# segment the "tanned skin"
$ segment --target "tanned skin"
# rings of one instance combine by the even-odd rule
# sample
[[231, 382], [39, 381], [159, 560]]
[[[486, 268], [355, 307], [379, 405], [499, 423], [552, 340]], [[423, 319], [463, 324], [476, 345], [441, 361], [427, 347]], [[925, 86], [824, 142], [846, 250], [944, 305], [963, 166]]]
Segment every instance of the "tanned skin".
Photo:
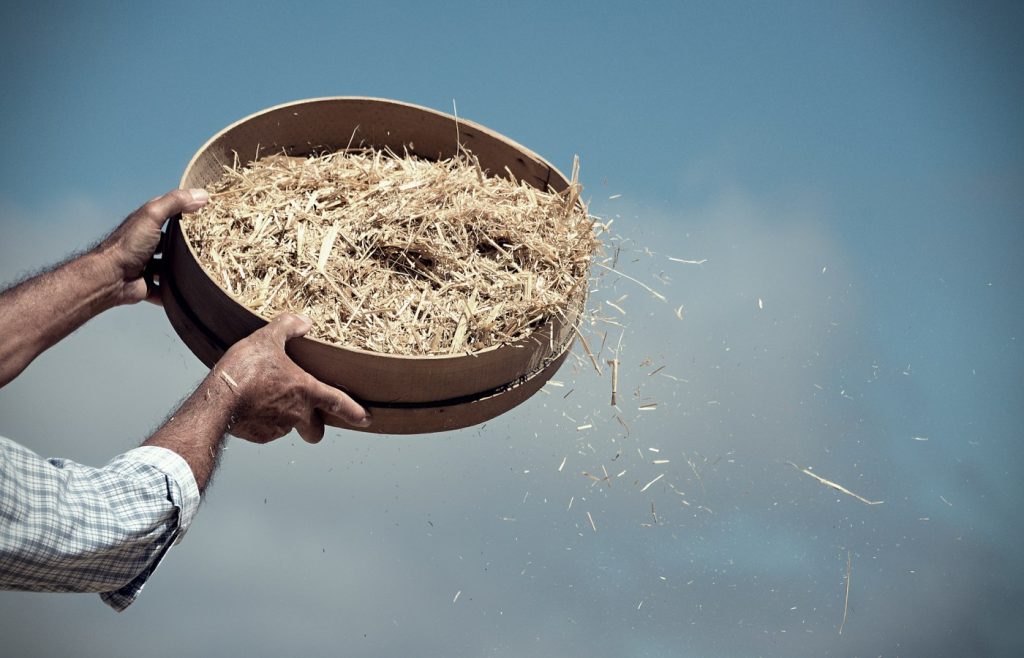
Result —
[[[306, 334], [312, 325], [306, 316], [285, 314], [229, 349], [202, 383], [144, 444], [163, 447], [180, 454], [190, 466], [201, 492], [205, 489], [215, 469], [227, 432], [254, 443], [267, 443], [296, 429], [304, 440], [314, 444], [324, 437], [324, 417], [361, 427], [370, 424], [368, 412], [341, 391], [320, 382], [293, 363], [285, 353], [286, 341]], [[101, 312], [115, 306], [160, 300], [149, 295], [143, 272], [158, 245], [165, 219], [183, 212], [193, 212], [207, 203], [208, 196], [204, 190], [174, 190], [143, 205], [94, 248], [0, 294], [0, 388], [20, 374], [37, 356]]]

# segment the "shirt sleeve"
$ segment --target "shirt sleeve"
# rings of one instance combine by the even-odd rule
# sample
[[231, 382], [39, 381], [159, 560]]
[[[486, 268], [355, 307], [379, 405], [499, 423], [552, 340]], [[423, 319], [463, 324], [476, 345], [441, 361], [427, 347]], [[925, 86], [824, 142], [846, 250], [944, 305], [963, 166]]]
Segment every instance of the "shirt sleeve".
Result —
[[93, 468], [62, 459], [45, 459], [21, 445], [0, 436], [0, 588], [52, 592], [99, 592], [102, 600], [119, 612], [132, 603], [171, 546], [181, 540], [197, 511], [201, 496], [190, 468], [181, 456], [164, 448], [146, 445], [117, 456], [102, 468]]

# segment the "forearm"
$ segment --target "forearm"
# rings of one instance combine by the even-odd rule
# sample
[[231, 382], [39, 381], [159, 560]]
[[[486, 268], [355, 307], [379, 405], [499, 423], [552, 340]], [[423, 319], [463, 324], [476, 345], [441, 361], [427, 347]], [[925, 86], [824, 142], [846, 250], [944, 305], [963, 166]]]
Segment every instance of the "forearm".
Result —
[[143, 445], [157, 446], [169, 449], [181, 456], [190, 466], [200, 491], [204, 491], [215, 471], [227, 432], [230, 428], [237, 401], [235, 393], [219, 375], [215, 368], [193, 393], [177, 410]]
[[129, 216], [99, 244], [87, 253], [24, 282], [0, 294], [0, 380], [0, 388], [18, 375], [34, 358], [103, 310], [121, 304], [132, 304], [150, 298], [144, 272], [159, 245], [164, 224], [167, 219], [183, 212], [195, 212], [210, 199], [204, 189], [191, 190], [174, 190], [145, 204]]
[[97, 314], [117, 304], [122, 286], [121, 278], [103, 255], [92, 250], [49, 271], [27, 280], [0, 294], [0, 363], [0, 388], [12, 380], [41, 353], [75, 330]]
[[101, 592], [104, 601], [119, 611], [131, 603], [172, 543], [183, 536], [195, 515], [200, 495], [189, 467], [181, 457], [161, 448], [143, 447], [119, 455], [102, 468], [89, 467], [64, 459], [44, 459], [25, 447], [0, 437], [0, 519], [4, 519], [0, 540], [0, 589], [47, 591]]

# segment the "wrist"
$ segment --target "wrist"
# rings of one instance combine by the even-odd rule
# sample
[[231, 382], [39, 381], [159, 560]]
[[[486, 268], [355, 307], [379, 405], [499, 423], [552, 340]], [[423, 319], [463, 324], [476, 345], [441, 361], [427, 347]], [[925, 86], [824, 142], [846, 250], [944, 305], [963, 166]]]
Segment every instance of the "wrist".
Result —
[[221, 437], [229, 431], [237, 412], [237, 396], [220, 380], [215, 371], [211, 371], [154, 436], [161, 434], [165, 430], [181, 430], [191, 441], [200, 437]]
[[72, 261], [69, 265], [74, 268], [76, 277], [92, 283], [97, 308], [97, 312], [111, 308], [125, 303], [124, 296], [125, 280], [122, 269], [118, 266], [110, 251], [101, 245]]
[[212, 370], [191, 395], [173, 414], [144, 444], [166, 448], [175, 452], [185, 459], [191, 469], [200, 492], [205, 490], [216, 467], [234, 416], [237, 397], [222, 383], [218, 385], [219, 378]]
[[218, 418], [224, 432], [228, 432], [233, 427], [237, 420], [241, 403], [237, 384], [231, 376], [220, 368], [218, 363], [209, 373], [195, 394], [202, 396], [200, 402], [204, 409], [206, 414]]

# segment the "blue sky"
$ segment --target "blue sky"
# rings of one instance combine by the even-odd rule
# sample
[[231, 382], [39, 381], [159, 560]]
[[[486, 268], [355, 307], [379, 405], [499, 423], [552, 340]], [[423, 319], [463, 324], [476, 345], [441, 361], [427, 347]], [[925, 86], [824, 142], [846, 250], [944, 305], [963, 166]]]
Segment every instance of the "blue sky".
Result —
[[[657, 414], [632, 414], [634, 433], [622, 437], [606, 406], [607, 380], [570, 364], [558, 375], [576, 394], [542, 396], [484, 427], [436, 437], [376, 439], [337, 432], [313, 450], [292, 439], [262, 449], [233, 443], [211, 498], [189, 536], [126, 615], [114, 618], [91, 597], [0, 594], [0, 628], [22, 655], [134, 653], [187, 601], [190, 652], [267, 654], [290, 648], [317, 655], [339, 647], [361, 655], [394, 655], [411, 647], [429, 655], [616, 655], [955, 655], [1012, 652], [1024, 644], [1012, 617], [1022, 595], [1021, 524], [1022, 275], [1019, 253], [1024, 241], [1023, 11], [1013, 3], [186, 3], [30, 3], [4, 7], [0, 24], [0, 76], [6, 96], [0, 118], [0, 274], [5, 282], [96, 240], [133, 207], [175, 185], [192, 154], [208, 137], [238, 118], [280, 102], [329, 95], [380, 95], [458, 113], [517, 140], [566, 170], [579, 153], [586, 196], [635, 251], [627, 272], [666, 291], [668, 305], [613, 277], [602, 279], [594, 304], [628, 294], [629, 326], [623, 345], [634, 366], [649, 356], [680, 382], [625, 369], [625, 383], [663, 401]], [[132, 308], [96, 319], [0, 393], [0, 432], [40, 451], [98, 464], [144, 437], [203, 374], [157, 309]], [[638, 491], [657, 471], [636, 453], [657, 446], [674, 459], [664, 478], [713, 513], [683, 507], [669, 487]], [[784, 462], [796, 461], [886, 504], [870, 508], [822, 489]], [[593, 490], [577, 472], [609, 464], [630, 470], [612, 490]], [[854, 552], [850, 619], [839, 637], [846, 550]], [[655, 502], [665, 523], [641, 530]], [[681, 266], [665, 256], [709, 260], [702, 266]], [[592, 436], [576, 431], [585, 418], [598, 428]], [[593, 534], [581, 509], [600, 522]]]

